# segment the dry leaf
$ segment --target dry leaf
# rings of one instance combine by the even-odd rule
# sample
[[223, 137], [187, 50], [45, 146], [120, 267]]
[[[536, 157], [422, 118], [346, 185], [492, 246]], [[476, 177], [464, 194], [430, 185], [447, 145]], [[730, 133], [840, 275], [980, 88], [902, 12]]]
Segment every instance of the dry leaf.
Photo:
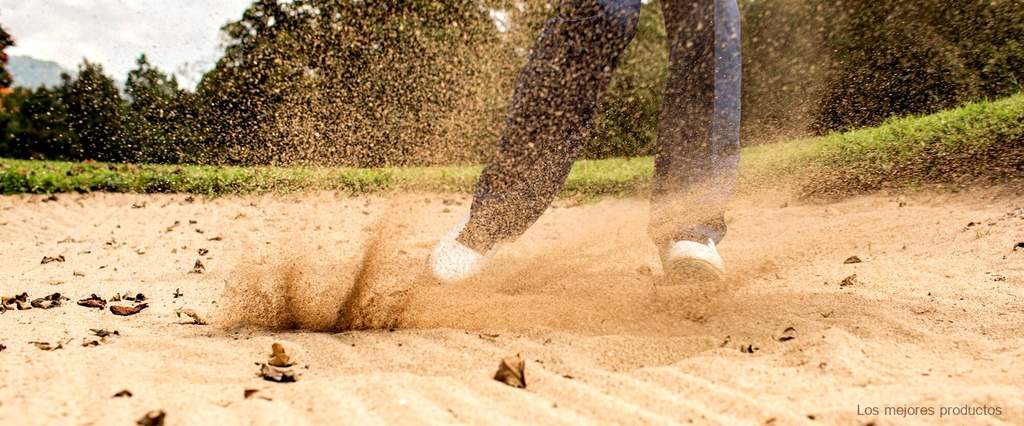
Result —
[[93, 340], [83, 339], [82, 347], [90, 347], [99, 346], [100, 342], [97, 340]]
[[107, 330], [101, 329], [90, 329], [91, 332], [96, 336], [102, 339], [106, 339], [107, 337], [116, 336], [120, 336], [119, 331], [116, 330], [111, 332]]
[[53, 351], [64, 348], [64, 342], [58, 341], [55, 345], [47, 342], [32, 341], [28, 343], [35, 345], [39, 349], [46, 351]]
[[62, 255], [60, 255], [56, 257], [44, 256], [42, 259], [41, 264], [47, 264], [51, 263], [56, 262], [62, 263], [65, 262], [65, 257]]
[[190, 309], [181, 308], [174, 311], [179, 319], [183, 315], [188, 317], [192, 319], [192, 324], [197, 325], [207, 325], [207, 322], [202, 319], [194, 310]]
[[840, 287], [846, 287], [855, 285], [860, 283], [857, 279], [857, 274], [852, 274], [854, 275], [849, 276], [841, 281], [840, 283]]
[[140, 312], [148, 307], [148, 304], [143, 303], [131, 307], [125, 306], [111, 306], [110, 311], [116, 315], [123, 316], [127, 316], [134, 315]]
[[796, 338], [796, 332], [795, 328], [791, 327], [787, 327], [783, 332], [781, 336], [776, 339], [780, 342], [785, 342]]
[[99, 296], [95, 294], [91, 294], [89, 298], [83, 299], [78, 301], [77, 304], [80, 306], [91, 308], [104, 309], [106, 306], [107, 302]]
[[28, 294], [23, 292], [22, 294], [15, 296], [6, 296], [0, 297], [0, 301], [4, 305], [14, 304], [18, 302], [28, 302]]
[[155, 410], [147, 413], [142, 417], [136, 421], [137, 425], [144, 426], [162, 426], [165, 420], [166, 414], [163, 410]]
[[857, 256], [851, 256], [844, 261], [844, 264], [853, 264], [862, 263], [862, 260]]
[[181, 290], [176, 288], [176, 289], [173, 294], [174, 299], [175, 298], [179, 298], [183, 296], [183, 293], [180, 291]]
[[245, 399], [247, 399], [258, 392], [260, 391], [257, 389], [244, 389], [244, 390], [243, 394]]
[[69, 300], [64, 297], [59, 293], [55, 293], [48, 296], [36, 299], [31, 302], [31, 306], [42, 309], [49, 309], [61, 306], [62, 300]]
[[205, 266], [201, 261], [197, 259], [192, 270], [191, 269], [190, 273], [197, 274], [202, 274], [205, 270]]
[[279, 343], [274, 343], [272, 346], [272, 354], [269, 362], [268, 362], [271, 366], [280, 367], [289, 367], [293, 365], [291, 362], [290, 357], [286, 354], [283, 346]]
[[204, 256], [208, 254], [209, 252], [209, 250], [204, 248], [199, 248], [198, 251], [199, 256]]
[[497, 371], [493, 379], [513, 387], [520, 388], [526, 388], [525, 369], [525, 362], [518, 354], [517, 356], [504, 358], [500, 363]]
[[260, 376], [266, 380], [281, 383], [289, 383], [297, 381], [301, 376], [291, 368], [276, 367], [265, 363], [261, 365]]
[[117, 398], [129, 398], [133, 396], [132, 392], [128, 390], [123, 390], [113, 395], [115, 396], [112, 397]]

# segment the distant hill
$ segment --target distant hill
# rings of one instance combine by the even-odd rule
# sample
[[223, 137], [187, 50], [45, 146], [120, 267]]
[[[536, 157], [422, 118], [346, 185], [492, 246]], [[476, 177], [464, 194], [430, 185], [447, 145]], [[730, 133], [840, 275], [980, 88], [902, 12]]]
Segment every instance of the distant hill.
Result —
[[55, 62], [36, 59], [28, 56], [11, 55], [9, 60], [8, 69], [14, 80], [13, 86], [18, 87], [22, 87], [34, 89], [43, 86], [52, 87], [61, 84], [61, 73], [72, 73], [65, 69]]

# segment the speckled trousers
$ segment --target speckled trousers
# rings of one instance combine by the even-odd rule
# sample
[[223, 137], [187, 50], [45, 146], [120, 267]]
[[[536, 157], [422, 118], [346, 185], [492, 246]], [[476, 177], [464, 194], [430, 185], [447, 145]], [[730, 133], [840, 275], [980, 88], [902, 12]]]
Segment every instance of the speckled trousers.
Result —
[[[587, 137], [594, 112], [621, 55], [635, 35], [641, 0], [563, 0], [556, 16], [547, 22], [518, 78], [496, 157], [486, 166], [476, 186], [470, 219], [458, 240], [482, 252], [501, 241], [514, 239], [527, 230], [544, 212], [560, 190]], [[654, 179], [652, 183], [650, 233], [656, 244], [682, 239], [719, 241], [725, 236], [724, 206], [734, 191], [739, 155], [740, 94], [741, 68], [739, 11], [736, 0], [661, 0], [669, 43], [669, 67], [657, 137]]]

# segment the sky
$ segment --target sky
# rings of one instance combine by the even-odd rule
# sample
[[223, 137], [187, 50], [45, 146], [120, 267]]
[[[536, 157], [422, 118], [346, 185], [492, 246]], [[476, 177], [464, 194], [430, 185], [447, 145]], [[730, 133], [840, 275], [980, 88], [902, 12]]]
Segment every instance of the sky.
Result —
[[183, 85], [194, 86], [203, 72], [211, 68], [220, 55], [221, 37], [218, 29], [227, 22], [239, 18], [252, 0], [0, 0], [0, 24], [14, 36], [17, 45], [8, 50], [8, 54], [31, 56], [38, 59], [55, 61], [71, 71], [85, 59], [102, 64], [107, 74], [122, 81], [140, 54], [145, 53], [151, 62], [163, 70], [177, 75]]

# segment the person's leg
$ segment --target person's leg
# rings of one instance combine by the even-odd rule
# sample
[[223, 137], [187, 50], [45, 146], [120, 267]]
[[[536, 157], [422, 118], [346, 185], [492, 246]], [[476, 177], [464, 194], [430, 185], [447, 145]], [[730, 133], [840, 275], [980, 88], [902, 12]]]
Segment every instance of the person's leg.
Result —
[[528, 229], [547, 208], [562, 186], [587, 134], [593, 113], [622, 52], [634, 37], [641, 0], [562, 0], [558, 15], [547, 22], [530, 55], [528, 63], [519, 75], [497, 155], [485, 168], [476, 186], [470, 218], [457, 239], [463, 244], [480, 252], [485, 252], [498, 242], [516, 238]]
[[661, 250], [674, 241], [691, 241], [707, 244], [709, 239], [718, 243], [725, 235], [724, 206], [734, 191], [739, 157], [740, 93], [741, 68], [739, 11], [736, 0], [662, 0], [671, 57], [658, 133], [654, 180], [652, 184], [651, 236]]

